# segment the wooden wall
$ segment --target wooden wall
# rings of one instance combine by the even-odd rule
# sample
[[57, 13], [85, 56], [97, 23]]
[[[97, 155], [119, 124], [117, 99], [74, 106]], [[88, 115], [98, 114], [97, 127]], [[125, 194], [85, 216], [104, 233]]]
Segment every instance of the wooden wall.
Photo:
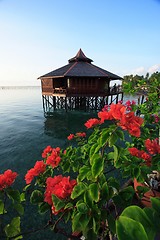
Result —
[[41, 81], [42, 93], [53, 93], [53, 80], [49, 78], [45, 78], [47, 79], [42, 79]]
[[49, 94], [53, 94], [54, 90], [55, 89], [59, 88], [66, 89], [66, 93], [70, 95], [80, 94], [85, 96], [93, 94], [95, 96], [100, 96], [105, 95], [106, 92], [109, 92], [109, 80], [103, 78], [99, 79], [95, 78], [83, 78], [77, 77], [75, 78], [67, 78], [69, 79], [63, 78], [53, 78], [55, 79], [49, 78], [43, 79], [41, 80], [42, 88], [42, 93], [47, 95]]

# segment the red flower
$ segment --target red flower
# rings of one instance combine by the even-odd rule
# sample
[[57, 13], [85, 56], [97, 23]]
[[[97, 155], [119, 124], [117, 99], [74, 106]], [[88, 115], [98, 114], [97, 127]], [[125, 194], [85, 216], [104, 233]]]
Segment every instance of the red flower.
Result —
[[113, 117], [110, 111], [109, 112], [105, 111], [102, 111], [98, 113], [98, 117], [101, 119], [101, 123], [102, 123], [106, 120], [112, 120], [113, 118]]
[[125, 104], [126, 106], [128, 111], [131, 111], [132, 109], [132, 105], [135, 105], [136, 103], [133, 99], [132, 102], [129, 100], [128, 101], [127, 100]]
[[137, 137], [140, 137], [141, 133], [140, 128], [134, 125], [135, 124], [130, 124], [130, 128], [127, 129], [130, 135]]
[[15, 180], [15, 178], [19, 175], [15, 172], [13, 172], [9, 169], [5, 171], [4, 174], [5, 181], [7, 186], [11, 186]]
[[137, 148], [133, 147], [132, 148], [128, 148], [129, 151], [132, 156], [140, 157], [140, 152]]
[[80, 137], [86, 137], [86, 133], [84, 132], [79, 132], [75, 134], [77, 135], [75, 136]]
[[43, 151], [42, 156], [42, 158], [46, 158], [52, 151], [52, 147], [51, 146], [47, 146]]
[[154, 122], [152, 123], [158, 123], [160, 121], [160, 117], [158, 115], [154, 114], [153, 116], [154, 118]]
[[102, 110], [103, 111], [108, 111], [110, 106], [109, 105], [105, 105]]
[[34, 178], [35, 177], [42, 173], [44, 173], [46, 169], [46, 164], [42, 161], [37, 161], [35, 164], [34, 168], [32, 168], [29, 170], [28, 171], [26, 175], [25, 174], [25, 178], [26, 184], [30, 184]]
[[44, 201], [48, 203], [48, 204], [52, 206], [52, 211], [55, 215], [56, 214], [60, 211], [57, 212], [55, 209], [54, 204], [52, 201], [52, 196], [53, 194], [59, 198], [62, 199], [64, 199], [70, 196], [72, 192], [74, 187], [77, 183], [76, 180], [70, 180], [70, 177], [64, 177], [61, 175], [59, 175], [52, 178], [52, 177], [47, 178], [46, 183], [46, 188]]
[[157, 138], [153, 140], [147, 139], [145, 142], [145, 146], [149, 153], [152, 154], [158, 154], [156, 153], [160, 154], [160, 146]]
[[49, 165], [50, 165], [54, 168], [58, 166], [60, 161], [61, 161], [60, 153], [60, 149], [58, 146], [57, 148], [53, 148], [52, 151], [51, 155], [49, 156], [48, 157], [46, 161], [46, 164]]
[[32, 169], [28, 170], [26, 176], [25, 174], [25, 178], [26, 184], [30, 184], [36, 175], [36, 172], [34, 168], [30, 168]]
[[152, 158], [148, 153], [144, 152], [141, 154], [141, 158], [145, 160], [146, 162], [147, 167], [148, 166], [151, 166], [151, 160]]
[[95, 118], [92, 118], [90, 119], [84, 124], [88, 129], [100, 124], [101, 123], [100, 120], [99, 120]]
[[12, 170], [9, 169], [7, 170], [2, 174], [0, 174], [0, 190], [2, 190], [10, 186], [14, 183], [15, 179], [18, 175], [17, 173], [12, 171]]
[[114, 119], [119, 120], [120, 120], [125, 113], [126, 111], [126, 107], [124, 105], [120, 104], [116, 104], [112, 103], [110, 107], [110, 111]]
[[128, 113], [123, 115], [122, 119], [120, 120], [119, 125], [120, 125], [122, 129], [127, 130], [128, 130], [129, 133], [134, 136], [139, 137], [141, 133], [140, 131], [140, 127], [143, 123], [144, 120], [141, 118], [134, 115], [134, 112], [130, 112]]
[[68, 140], [72, 140], [75, 136], [74, 134], [70, 134], [67, 138]]
[[42, 161], [37, 161], [35, 164], [34, 168], [35, 170], [36, 175], [38, 176], [40, 174], [45, 172], [46, 168], [46, 164]]
[[143, 150], [138, 150], [138, 149], [134, 147], [132, 148], [128, 148], [129, 151], [132, 156], [136, 156], [137, 158], [141, 158], [145, 160], [146, 161], [146, 165], [149, 166], [151, 166], [151, 161], [152, 157], [147, 153]]

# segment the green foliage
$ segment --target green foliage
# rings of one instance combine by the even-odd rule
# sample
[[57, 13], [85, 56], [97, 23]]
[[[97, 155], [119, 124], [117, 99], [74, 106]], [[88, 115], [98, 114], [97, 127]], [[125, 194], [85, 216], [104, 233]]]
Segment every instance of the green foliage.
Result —
[[22, 236], [20, 234], [20, 217], [16, 217], [12, 219], [11, 223], [6, 225], [5, 230], [4, 228], [7, 237], [10, 238], [14, 238], [15, 240], [22, 239]]
[[1, 215], [5, 213], [6, 213], [6, 212], [3, 201], [1, 199], [0, 201], [0, 213]]
[[118, 221], [116, 223], [116, 230], [118, 238], [120, 240], [128, 239], [133, 240], [152, 240], [150, 239], [149, 239], [142, 224], [132, 219], [128, 218], [129, 217], [120, 216]]
[[[126, 106], [120, 104], [112, 105], [114, 109], [112, 112], [100, 112], [105, 117], [101, 119], [91, 119], [91, 121], [97, 120], [97, 125], [94, 123], [86, 137], [86, 133], [81, 133], [71, 134], [71, 140], [75, 141], [72, 146], [71, 142], [65, 150], [58, 148], [54, 149], [48, 146], [43, 153], [43, 161], [38, 162], [36, 166], [28, 171], [29, 176], [27, 184], [22, 193], [9, 186], [3, 184], [3, 179], [0, 192], [0, 214], [1, 218], [0, 225], [1, 234], [4, 239], [22, 239], [23, 233], [20, 228], [21, 222], [21, 217], [24, 213], [24, 205], [29, 198], [31, 204], [36, 205], [39, 213], [49, 217], [48, 221], [45, 227], [49, 227], [56, 232], [65, 232], [61, 228], [61, 222], [72, 224], [72, 233], [77, 232], [84, 236], [86, 240], [109, 239], [113, 239], [114, 235], [120, 240], [130, 239], [131, 240], [153, 240], [156, 235], [160, 230], [160, 199], [151, 197], [152, 207], [143, 209], [132, 204], [135, 196], [135, 191], [131, 185], [123, 185], [126, 180], [135, 178], [141, 182], [145, 181], [148, 173], [155, 169], [160, 171], [160, 162], [159, 153], [151, 153], [152, 160], [145, 159], [140, 153], [145, 153], [146, 149], [145, 142], [148, 139], [153, 140], [159, 137], [159, 130], [160, 124], [158, 120], [160, 109], [158, 104], [160, 94], [159, 89], [160, 73], [156, 73], [150, 76], [147, 74], [145, 77], [136, 75], [124, 76], [123, 86], [124, 92], [131, 93], [147, 94], [147, 99], [144, 98], [143, 104], [131, 105], [131, 115], [129, 110], [125, 110]], [[142, 197], [147, 190], [143, 186], [136, 189]], [[138, 109], [143, 117], [143, 125], [140, 118], [135, 116]], [[130, 153], [129, 148], [133, 150], [141, 151], [135, 154]], [[11, 209], [12, 216], [9, 215]]]
[[124, 210], [120, 216], [116, 221], [116, 230], [118, 237], [119, 240], [128, 239], [135, 239], [139, 240], [143, 239], [150, 240], [154, 240], [156, 235], [156, 234], [160, 232], [159, 224], [160, 220], [160, 199], [156, 198], [151, 199], [152, 203], [152, 207], [151, 208], [147, 208], [141, 209], [140, 207], [136, 206], [130, 206], [125, 209]]
[[42, 192], [38, 190], [34, 190], [31, 195], [30, 200], [32, 204], [38, 204], [43, 202], [43, 196]]

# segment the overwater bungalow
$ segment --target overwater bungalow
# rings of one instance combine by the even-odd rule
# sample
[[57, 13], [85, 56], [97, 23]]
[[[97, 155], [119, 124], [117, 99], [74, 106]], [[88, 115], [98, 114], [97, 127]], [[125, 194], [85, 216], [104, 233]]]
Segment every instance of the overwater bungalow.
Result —
[[66, 111], [75, 109], [88, 111], [91, 110], [99, 110], [106, 104], [111, 104], [113, 101], [116, 102], [123, 99], [123, 93], [120, 85], [111, 88], [109, 83], [113, 80], [121, 80], [123, 79], [119, 76], [101, 68], [92, 64], [93, 60], [85, 56], [81, 48], [76, 55], [76, 56], [68, 60], [68, 64], [39, 77], [41, 81], [43, 103], [44, 111], [47, 112], [51, 112], [57, 109], [65, 109]]

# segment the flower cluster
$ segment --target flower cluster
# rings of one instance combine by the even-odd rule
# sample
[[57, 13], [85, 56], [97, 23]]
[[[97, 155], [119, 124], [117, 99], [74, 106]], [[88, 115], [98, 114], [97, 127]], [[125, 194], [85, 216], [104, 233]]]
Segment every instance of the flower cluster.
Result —
[[159, 143], [158, 138], [152, 140], [148, 139], [145, 141], [145, 146], [148, 152], [153, 155], [156, 154], [160, 154], [160, 147]]
[[132, 101], [128, 100], [127, 102], [126, 100], [125, 106], [126, 106], [128, 111], [131, 111], [132, 110], [132, 106], [136, 105], [136, 103], [133, 99]]
[[123, 130], [127, 130], [131, 135], [136, 137], [140, 137], [140, 128], [143, 123], [143, 119], [139, 117], [135, 116], [134, 112], [128, 112], [128, 110], [126, 106], [120, 103], [116, 104], [112, 103], [111, 105], [106, 108], [102, 111], [98, 113], [98, 115], [99, 119], [89, 119], [85, 124], [85, 125], [87, 128], [91, 128], [99, 124], [105, 123], [103, 122], [106, 120], [114, 120], [116, 121], [118, 126], [120, 126]]
[[85, 138], [86, 137], [86, 133], [84, 132], [78, 132], [75, 134], [71, 134], [66, 138], [69, 140], [71, 140], [77, 137], [80, 138]]
[[139, 158], [140, 158], [146, 161], [146, 165], [149, 166], [151, 166], [151, 161], [152, 157], [147, 153], [143, 150], [138, 150], [138, 149], [134, 147], [132, 148], [128, 148], [129, 151], [131, 155], [136, 157]]
[[18, 175], [17, 173], [12, 171], [12, 170], [9, 169], [7, 170], [2, 174], [0, 174], [0, 191], [10, 186], [14, 183], [15, 180]]
[[52, 206], [52, 212], [56, 215], [59, 211], [57, 212], [55, 209], [54, 204], [52, 200], [52, 196], [53, 194], [59, 198], [61, 199], [65, 199], [70, 196], [74, 187], [77, 183], [76, 180], [70, 180], [70, 177], [64, 177], [61, 175], [59, 175], [52, 178], [52, 177], [47, 178], [46, 183], [46, 188], [44, 201], [48, 203], [48, 204]]
[[38, 176], [42, 173], [44, 173], [46, 169], [46, 165], [43, 161], [43, 160], [39, 161], [36, 162], [34, 167], [29, 170], [28, 171], [26, 175], [25, 174], [25, 178], [26, 184], [30, 184], [34, 178], [34, 177]]
[[61, 161], [60, 152], [60, 148], [58, 147], [54, 148], [52, 148], [52, 150], [48, 156], [46, 160], [46, 164], [52, 166], [52, 168], [54, 168], [58, 166], [60, 161]]
[[160, 152], [160, 146], [158, 142], [158, 141], [157, 137], [156, 139], [152, 140], [149, 139], [145, 140], [145, 147], [147, 151], [146, 153], [144, 150], [139, 150], [135, 147], [129, 148], [128, 149], [131, 155], [141, 159], [145, 160], [147, 166], [151, 166], [152, 155], [157, 154], [159, 154]]
[[42, 158], [47, 158], [47, 157], [52, 151], [52, 147], [50, 145], [48, 146], [43, 150], [42, 154]]
[[99, 120], [95, 118], [92, 118], [90, 119], [84, 124], [88, 129], [100, 124], [101, 124], [100, 120]]

